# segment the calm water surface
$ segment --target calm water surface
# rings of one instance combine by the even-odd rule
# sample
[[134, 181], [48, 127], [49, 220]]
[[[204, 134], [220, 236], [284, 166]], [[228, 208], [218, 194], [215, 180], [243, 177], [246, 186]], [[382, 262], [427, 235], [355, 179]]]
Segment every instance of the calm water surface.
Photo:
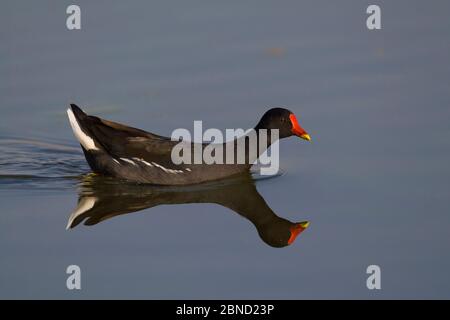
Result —
[[[450, 298], [450, 165], [450, 4], [446, 1], [381, 1], [383, 30], [369, 32], [365, 26], [367, 1], [349, 1], [288, 1], [284, 2], [248, 1], [244, 3], [180, 1], [176, 3], [136, 1], [131, 4], [106, 1], [77, 1], [82, 9], [82, 31], [68, 31], [65, 27], [67, 1], [33, 3], [4, 1], [0, 13], [0, 255], [0, 298]], [[72, 101], [90, 113], [164, 135], [179, 127], [192, 129], [194, 120], [203, 120], [206, 128], [253, 127], [269, 106], [284, 106], [294, 111], [313, 140], [311, 144], [295, 138], [281, 141], [280, 150], [283, 175], [268, 180], [234, 181], [218, 185], [177, 190], [131, 185], [92, 176], [66, 119], [65, 110]], [[273, 247], [273, 233], [283, 233], [288, 222], [310, 221], [310, 225], [291, 246]], [[66, 289], [66, 267], [72, 263], [82, 267], [82, 290], [75, 292]], [[366, 268], [375, 263], [382, 269], [382, 291], [366, 290]], [[89, 216], [77, 216], [74, 212], [91, 198], [97, 199]]]

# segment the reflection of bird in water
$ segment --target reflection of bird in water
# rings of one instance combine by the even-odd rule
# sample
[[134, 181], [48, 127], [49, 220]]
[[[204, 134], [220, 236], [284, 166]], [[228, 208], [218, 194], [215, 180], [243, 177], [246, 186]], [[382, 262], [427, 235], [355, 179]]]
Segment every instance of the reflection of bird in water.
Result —
[[69, 217], [67, 228], [73, 228], [85, 220], [84, 225], [94, 225], [100, 222], [116, 216], [133, 212], [160, 205], [198, 203], [215, 203], [233, 210], [253, 223], [263, 241], [273, 247], [282, 247], [292, 244], [296, 238], [308, 225], [308, 221], [293, 223], [278, 216], [271, 210], [261, 195], [257, 191], [250, 174], [244, 174], [232, 179], [227, 179], [219, 182], [187, 187], [167, 187], [131, 184], [109, 178], [91, 175], [83, 177], [79, 194], [79, 199], [77, 207]]

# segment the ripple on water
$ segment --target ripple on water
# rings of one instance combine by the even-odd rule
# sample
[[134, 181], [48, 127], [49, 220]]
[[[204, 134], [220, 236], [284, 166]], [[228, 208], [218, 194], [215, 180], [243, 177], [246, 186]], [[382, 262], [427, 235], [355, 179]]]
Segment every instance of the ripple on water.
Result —
[[6, 190], [15, 189], [57, 189], [73, 187], [77, 182], [80, 174], [89, 170], [85, 160], [79, 148], [61, 144], [26, 139], [14, 138], [0, 138], [0, 189]]

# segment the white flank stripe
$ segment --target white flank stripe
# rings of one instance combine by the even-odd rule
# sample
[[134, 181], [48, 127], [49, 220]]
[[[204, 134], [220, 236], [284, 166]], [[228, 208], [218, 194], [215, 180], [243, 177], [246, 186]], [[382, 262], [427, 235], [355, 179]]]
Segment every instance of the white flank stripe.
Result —
[[161, 169], [167, 173], [173, 173], [172, 171], [174, 170], [166, 168], [165, 167], [154, 162], [152, 162], [153, 165]]
[[153, 167], [153, 165], [148, 162], [144, 160], [139, 158], [133, 157], [134, 160], [137, 161], [141, 162], [147, 165], [148, 166]]
[[120, 163], [117, 159], [113, 158], [112, 159], [113, 161], [120, 165]]
[[83, 147], [87, 150], [99, 150], [95, 145], [94, 140], [83, 132], [81, 129], [71, 108], [68, 108], [67, 111], [68, 117], [75, 136]]
[[131, 160], [126, 158], [122, 158], [121, 156], [120, 160], [122, 160], [136, 166], [137, 164]]
[[141, 162], [142, 162], [148, 166], [152, 167], [154, 166], [150, 163], [144, 160], [141, 160]]
[[191, 172], [191, 169], [189, 168], [184, 169], [189, 172]]

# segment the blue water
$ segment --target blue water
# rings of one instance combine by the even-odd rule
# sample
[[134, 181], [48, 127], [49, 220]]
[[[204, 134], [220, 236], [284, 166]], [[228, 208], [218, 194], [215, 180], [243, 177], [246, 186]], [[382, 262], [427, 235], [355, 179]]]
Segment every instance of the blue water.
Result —
[[[102, 1], [77, 1], [82, 11], [82, 30], [68, 31], [65, 25], [67, 1], [2, 2], [0, 13], [0, 237], [0, 298], [335, 298], [450, 298], [450, 231], [450, 63], [450, 4], [446, 1], [377, 1], [382, 10], [382, 30], [369, 31], [365, 25], [367, 1], [348, 1], [302, 1], [190, 2], [136, 1], [129, 3]], [[89, 170], [64, 113], [70, 102], [77, 103], [89, 113], [165, 135], [180, 127], [192, 129], [194, 120], [204, 120], [204, 127], [227, 128], [252, 128], [269, 106], [285, 106], [296, 113], [302, 126], [312, 135], [312, 144], [293, 138], [280, 142], [282, 176], [256, 182], [256, 189], [277, 216], [292, 221], [310, 221], [310, 225], [290, 247], [274, 248], [263, 241], [252, 223], [224, 206], [202, 203], [154, 206], [132, 214], [117, 215], [92, 226], [79, 225], [66, 231], [68, 220], [84, 190]], [[82, 290], [69, 291], [66, 287], [66, 268], [73, 263], [82, 269]], [[381, 290], [366, 289], [366, 267], [373, 264], [381, 266]], [[120, 191], [136, 194], [134, 187]]]

